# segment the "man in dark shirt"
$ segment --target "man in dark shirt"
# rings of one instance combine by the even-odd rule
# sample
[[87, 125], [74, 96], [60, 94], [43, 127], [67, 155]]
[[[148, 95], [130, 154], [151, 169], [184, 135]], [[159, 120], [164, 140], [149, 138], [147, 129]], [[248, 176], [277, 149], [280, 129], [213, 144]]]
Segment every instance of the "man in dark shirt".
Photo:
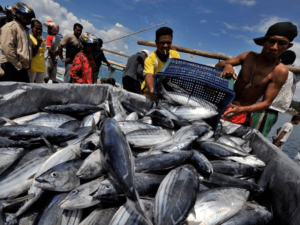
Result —
[[133, 55], [128, 59], [126, 67], [123, 73], [122, 84], [123, 82], [123, 88], [128, 91], [135, 93], [140, 94], [141, 90], [140, 89], [143, 78], [144, 62], [146, 58], [149, 54], [149, 50], [141, 50], [143, 51], [137, 53]]
[[[81, 50], [81, 46], [79, 40], [79, 38], [82, 32], [83, 28], [82, 24], [76, 23], [75, 22], [73, 29], [74, 33], [72, 34], [66, 35], [61, 42], [58, 47], [58, 54], [62, 62], [65, 62], [65, 66], [64, 83], [72, 83], [72, 80], [70, 76], [70, 67], [72, 64], [75, 57]], [[66, 58], [63, 58], [62, 49], [63, 48], [67, 49], [66, 50]]]
[[8, 5], [3, 9], [0, 5], [0, 13], [2, 12], [6, 15], [4, 16], [0, 16], [0, 28], [6, 24], [7, 23], [11, 22], [13, 20], [13, 16], [11, 11], [11, 7], [12, 6]]
[[93, 56], [95, 61], [95, 68], [94, 75], [95, 81], [94, 79], [93, 83], [97, 83], [98, 74], [100, 70], [101, 64], [102, 62], [106, 63], [108, 68], [110, 68], [111, 65], [110, 64], [107, 60], [102, 50], [101, 49], [103, 44], [103, 40], [99, 38], [98, 39], [98, 43], [93, 52]]

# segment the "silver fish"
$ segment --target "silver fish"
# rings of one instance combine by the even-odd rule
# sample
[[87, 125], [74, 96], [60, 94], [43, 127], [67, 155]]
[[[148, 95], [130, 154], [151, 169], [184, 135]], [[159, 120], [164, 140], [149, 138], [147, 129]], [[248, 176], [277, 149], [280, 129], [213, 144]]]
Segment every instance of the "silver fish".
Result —
[[27, 125], [11, 125], [9, 126], [5, 126], [0, 128], [0, 135], [6, 137], [13, 139], [26, 139], [35, 138], [43, 136], [44, 137], [48, 140], [52, 142], [60, 143], [77, 137], [77, 134], [60, 128], [54, 128], [41, 126]]
[[64, 200], [60, 202], [60, 207], [63, 209], [73, 210], [86, 208], [97, 204], [101, 201], [97, 199], [92, 197], [91, 194], [97, 191], [100, 183], [103, 179], [104, 178], [100, 177], [92, 181], [79, 186], [74, 189], [70, 192], [68, 194]]
[[191, 121], [199, 120], [203, 119], [207, 119], [215, 116], [219, 114], [218, 113], [215, 109], [209, 107], [199, 106], [193, 106], [195, 107], [189, 106], [175, 106], [170, 109], [176, 116], [177, 116], [182, 119], [185, 119]]
[[79, 225], [79, 224], [81, 220], [83, 210], [79, 209], [80, 210], [74, 210], [70, 211], [68, 210], [64, 210], [62, 216], [62, 220], [61, 225]]
[[119, 124], [123, 133], [126, 134], [133, 131], [137, 130], [146, 129], [161, 129], [161, 128], [150, 124], [139, 121], [121, 121], [123, 122], [119, 122]]
[[254, 202], [246, 202], [242, 209], [236, 214], [228, 220], [225, 222], [221, 224], [224, 225], [265, 225], [270, 223], [268, 222], [271, 222], [273, 216], [265, 207], [261, 206]]
[[1, 154], [0, 163], [0, 174], [1, 174], [10, 166], [23, 154], [24, 150], [23, 148], [0, 148], [0, 156]]
[[96, 132], [94, 133], [82, 141], [80, 145], [81, 151], [85, 153], [90, 153], [94, 151], [99, 148], [99, 134], [100, 133]]
[[174, 225], [180, 224], [185, 221], [190, 211], [194, 205], [196, 198], [198, 190], [199, 184], [198, 174], [196, 170], [193, 166], [189, 165], [184, 166], [180, 167], [173, 170], [165, 177], [160, 186], [155, 197], [154, 206], [154, 220], [156, 225]]
[[145, 129], [141, 130], [137, 130], [126, 134], [126, 137], [128, 142], [132, 147], [141, 148], [150, 148], [162, 143], [163, 143], [172, 139], [172, 138], [171, 134], [167, 131], [163, 130], [156, 130], [152, 129], [150, 130]]
[[35, 186], [40, 188], [44, 190], [56, 191], [61, 192], [65, 192], [70, 191], [76, 187], [80, 185], [80, 181], [78, 177], [76, 175], [77, 170], [79, 169], [83, 161], [82, 159], [76, 159], [68, 161], [67, 161], [57, 165], [48, 170], [37, 177], [35, 179], [38, 183], [35, 184]]
[[139, 113], [133, 112], [127, 116], [125, 120], [128, 121], [137, 121], [139, 119], [138, 114]]
[[105, 171], [101, 163], [101, 156], [100, 151], [101, 150], [97, 149], [88, 156], [84, 161], [78, 170], [76, 174], [77, 177], [81, 179], [92, 179], [98, 177], [104, 173]]
[[256, 156], [252, 155], [247, 155], [249, 156], [241, 157], [236, 157], [232, 156], [228, 157], [224, 157], [224, 159], [235, 161], [240, 163], [256, 167], [265, 167], [266, 165], [266, 163], [261, 160]]
[[120, 207], [116, 207], [102, 208], [102, 207], [96, 209], [79, 224], [82, 225], [105, 225], [109, 224], [109, 223], [119, 208]]
[[182, 140], [180, 139], [185, 139], [192, 136], [198, 136], [199, 138], [201, 137], [211, 130], [209, 126], [200, 124], [195, 124], [191, 125], [182, 127], [173, 135], [173, 139]]
[[102, 109], [101, 107], [93, 105], [87, 104], [77, 104], [73, 103], [75, 104], [59, 105], [53, 105], [45, 107], [43, 110], [47, 112], [56, 113], [60, 113], [64, 114], [82, 116], [87, 115], [98, 111]]
[[93, 126], [93, 124], [97, 125], [99, 123], [101, 115], [101, 111], [97, 111], [99, 112], [96, 112], [92, 114], [85, 117], [82, 122], [80, 126], [81, 127], [89, 127]]
[[[20, 117], [12, 120], [14, 122], [21, 125], [26, 124], [26, 122], [38, 117], [42, 115], [45, 115], [49, 113], [41, 112], [37, 112], [39, 113], [36, 113]], [[4, 126], [12, 125], [11, 123], [7, 122], [6, 123]]]
[[197, 195], [197, 199], [194, 208], [193, 213], [190, 213], [186, 221], [186, 224], [191, 225], [199, 224], [212, 225], [216, 225], [221, 224], [227, 220], [240, 211], [247, 199], [249, 195], [248, 191], [244, 189], [235, 188], [229, 187], [231, 188], [215, 188], [207, 190], [201, 192]]
[[33, 181], [34, 180], [30, 179], [38, 170], [41, 166], [47, 159], [50, 156], [47, 150], [45, 151], [41, 151], [39, 154], [34, 156], [25, 163], [20, 166], [7, 176], [1, 180], [0, 185], [0, 199], [11, 198], [13, 198], [27, 191], [30, 187]]
[[120, 207], [111, 220], [109, 224], [110, 225], [133, 224], [138, 225], [145, 225], [149, 224], [143, 217], [134, 210], [133, 210], [131, 206], [128, 205], [128, 203], [125, 203], [124, 205]]
[[50, 225], [54, 225], [61, 224], [62, 220], [62, 214], [64, 210], [59, 207], [60, 202], [67, 196], [67, 193], [63, 193], [55, 196], [54, 197], [51, 202], [47, 208], [43, 213], [41, 216], [41, 218], [38, 223], [37, 225], [46, 225], [44, 224]]
[[25, 124], [40, 126], [44, 126], [56, 128], [60, 127], [63, 124], [72, 120], [74, 120], [76, 119], [72, 117], [67, 115], [61, 114], [43, 114], [33, 119], [26, 121]]
[[127, 203], [146, 220], [150, 225], [151, 222], [146, 216], [142, 208], [140, 203], [138, 194], [134, 186], [134, 163], [132, 153], [129, 145], [117, 121], [113, 119], [104, 119], [103, 123], [100, 136], [102, 145], [101, 152], [103, 155], [102, 159], [102, 163], [104, 167], [112, 177], [116, 179], [123, 189], [127, 199]]

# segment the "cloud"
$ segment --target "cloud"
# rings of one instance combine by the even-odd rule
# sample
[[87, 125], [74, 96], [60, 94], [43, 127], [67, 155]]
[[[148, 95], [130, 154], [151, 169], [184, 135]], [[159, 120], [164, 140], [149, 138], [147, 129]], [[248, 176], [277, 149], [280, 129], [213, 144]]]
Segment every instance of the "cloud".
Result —
[[100, 18], [104, 18], [104, 16], [96, 14], [91, 14], [92, 16]]
[[226, 34], [226, 31], [222, 29], [221, 28], [221, 32], [224, 34]]
[[286, 18], [282, 18], [275, 16], [264, 16], [257, 25], [251, 26], [247, 26], [247, 25], [242, 27], [243, 30], [247, 31], [251, 31], [251, 32], [256, 31], [263, 32], [261, 33], [266, 33], [266, 32], [270, 26], [278, 22], [287, 21], [289, 20]]
[[228, 22], [223, 22], [223, 23], [226, 27], [226, 28], [231, 30], [235, 29], [239, 29], [235, 26], [227, 23]]
[[219, 34], [211, 32], [209, 32], [210, 34], [215, 36], [219, 36]]
[[227, 0], [228, 2], [233, 4], [236, 3], [248, 6], [252, 6], [256, 4], [256, 1], [254, 0]]
[[254, 43], [253, 40], [250, 39], [243, 35], [238, 35], [234, 36], [231, 36], [238, 39], [242, 39], [246, 42], [244, 43], [253, 44]]
[[300, 43], [296, 42], [293, 42], [293, 46], [289, 49], [295, 52], [298, 57], [296, 59], [294, 64], [298, 66], [300, 66], [300, 56], [299, 58], [300, 54]]
[[199, 46], [203, 45], [201, 44], [203, 43], [198, 43]]
[[208, 21], [204, 20], [201, 20], [200, 23], [206, 23]]
[[197, 7], [196, 9], [198, 13], [211, 13], [211, 11], [210, 10], [203, 7]]
[[[60, 25], [60, 33], [64, 36], [74, 32], [72, 31], [74, 23], [78, 23], [82, 24], [84, 28], [82, 32], [91, 32], [95, 34], [99, 37], [103, 39], [104, 42], [110, 40], [126, 35], [130, 33], [130, 29], [123, 26], [122, 24], [118, 23], [106, 29], [100, 30], [95, 28], [93, 24], [87, 20], [79, 18], [56, 2], [52, 0], [24, 0], [24, 2], [28, 4], [34, 9], [37, 19], [41, 21], [41, 22], [52, 19], [58, 24]], [[128, 45], [122, 40], [106, 44], [104, 47], [108, 49], [126, 54], [128, 51]]]

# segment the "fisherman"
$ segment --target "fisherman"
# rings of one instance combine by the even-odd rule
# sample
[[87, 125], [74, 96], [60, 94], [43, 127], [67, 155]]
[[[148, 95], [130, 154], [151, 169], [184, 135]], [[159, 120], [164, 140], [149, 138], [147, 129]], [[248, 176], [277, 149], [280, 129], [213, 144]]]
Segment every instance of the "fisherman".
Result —
[[76, 55], [71, 66], [70, 71], [70, 75], [71, 77], [74, 81], [74, 83], [85, 84], [93, 84], [95, 75], [94, 71], [95, 67], [95, 62], [92, 53], [98, 42], [98, 40], [97, 36], [91, 33], [87, 32], [81, 35], [79, 39], [80, 39], [80, 43], [82, 47], [83, 45], [83, 50]]
[[30, 69], [28, 70], [28, 74], [30, 82], [31, 83], [44, 83], [45, 73], [45, 57], [44, 59], [45, 49], [46, 45], [45, 40], [42, 36], [42, 30], [43, 32], [42, 24], [41, 22], [35, 19], [34, 18], [31, 22], [31, 26], [32, 34], [29, 35], [31, 40], [32, 46], [32, 56], [33, 56]]
[[[217, 63], [216, 67], [224, 69], [220, 77], [233, 77], [236, 81], [234, 87], [236, 95], [235, 99], [225, 112], [222, 119], [228, 120], [233, 123], [241, 124], [249, 126], [251, 123], [250, 113], [263, 111], [269, 108], [272, 102], [278, 94], [286, 80], [288, 75], [288, 69], [280, 62], [278, 58], [284, 51], [293, 46], [292, 42], [298, 33], [295, 25], [289, 22], [279, 22], [270, 27], [264, 37], [257, 38], [253, 39], [256, 44], [263, 47], [261, 53], [250, 52], [246, 52], [236, 57]], [[236, 66], [241, 64], [241, 69], [238, 78], [236, 77], [233, 66]], [[260, 97], [264, 96], [262, 102], [257, 102]]]
[[31, 41], [29, 37], [29, 30], [26, 26], [30, 24], [32, 19], [36, 17], [33, 9], [28, 5], [21, 2], [16, 2], [12, 7], [12, 11], [14, 19], [13, 21], [3, 26], [0, 30], [0, 39], [2, 54], [0, 57], [1, 68], [0, 71], [0, 81], [4, 81], [29, 82], [28, 72], [27, 71], [31, 65], [32, 55], [32, 50]]
[[[289, 108], [293, 99], [294, 94], [296, 89], [297, 82], [300, 82], [300, 74], [294, 74], [293, 72], [289, 71], [287, 79], [276, 98], [273, 101], [270, 107], [266, 111], [262, 112], [257, 112], [252, 114], [252, 123], [251, 127], [256, 128], [264, 135], [262, 136], [268, 137], [270, 131], [277, 121], [278, 117], [278, 113], [285, 113]], [[279, 58], [284, 65], [292, 65], [296, 58], [295, 52], [290, 50], [286, 50], [285, 52], [281, 54]]]
[[96, 47], [95, 48], [93, 52], [93, 54], [95, 61], [95, 79], [93, 83], [97, 83], [98, 73], [99, 73], [102, 62], [106, 63], [106, 64], [109, 70], [111, 66], [111, 65], [107, 60], [102, 50], [101, 49], [103, 44], [103, 40], [99, 38], [98, 37], [98, 42]]
[[116, 83], [114, 78], [101, 78], [100, 80], [101, 84], [109, 84], [113, 86], [113, 87], [117, 87], [115, 83]]
[[13, 21], [12, 8], [10, 5], [7, 5], [4, 9], [3, 11], [5, 15], [5, 16], [0, 17], [0, 28], [2, 27], [6, 24], [12, 21]]
[[173, 31], [171, 28], [165, 27], [160, 27], [156, 32], [156, 38], [155, 43], [156, 41], [157, 50], [155, 51], [146, 58], [144, 66], [144, 77], [145, 79], [141, 86], [141, 93], [150, 98], [153, 99], [157, 96], [156, 95], [154, 91], [154, 75], [161, 70], [164, 65], [167, 61], [168, 59], [173, 58], [180, 58], [179, 54], [177, 51], [171, 50], [172, 44], [173, 35]]
[[[79, 38], [82, 33], [83, 27], [80, 23], [75, 23], [73, 27], [73, 34], [66, 35], [61, 42], [58, 47], [58, 54], [62, 62], [65, 62], [65, 66], [64, 83], [72, 83], [72, 80], [69, 73], [71, 64], [72, 64], [75, 57], [77, 53], [81, 52], [81, 48]], [[63, 58], [62, 48], [66, 48], [66, 58]]]
[[137, 52], [137, 53], [133, 55], [128, 59], [126, 67], [123, 73], [122, 84], [123, 82], [123, 88], [128, 91], [133, 93], [140, 94], [141, 92], [141, 84], [144, 78], [143, 76], [144, 64], [145, 59], [151, 54], [148, 50], [142, 50], [141, 52]]
[[293, 126], [296, 125], [298, 125], [300, 121], [300, 116], [298, 115], [296, 115], [292, 117], [291, 122], [288, 122], [283, 125], [283, 126], [278, 128], [277, 131], [277, 136], [273, 136], [273, 144], [280, 148], [281, 151], [283, 148], [283, 144], [286, 142], [290, 135], [293, 130]]
[[47, 48], [45, 53], [46, 69], [46, 76], [45, 81], [47, 84], [50, 79], [54, 83], [59, 83], [56, 81], [57, 65], [58, 45], [60, 44], [61, 40], [61, 39], [58, 35], [60, 27], [55, 22], [51, 20], [47, 20], [44, 24], [44, 26], [48, 28], [47, 29], [48, 35], [46, 39], [46, 46]]

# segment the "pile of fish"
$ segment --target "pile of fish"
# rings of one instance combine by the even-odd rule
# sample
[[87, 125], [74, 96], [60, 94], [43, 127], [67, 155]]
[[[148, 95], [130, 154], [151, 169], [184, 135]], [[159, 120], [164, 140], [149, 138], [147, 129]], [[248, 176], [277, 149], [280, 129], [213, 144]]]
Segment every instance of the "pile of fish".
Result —
[[254, 201], [265, 191], [255, 183], [266, 164], [250, 153], [252, 149], [248, 146], [249, 138], [240, 138], [216, 132], [203, 120], [219, 114], [217, 109], [200, 100], [191, 99], [191, 104], [184, 104], [187, 97], [184, 93], [165, 92], [165, 99], [150, 110], [141, 109], [112, 95], [100, 105], [71, 104], [46, 106], [40, 112], [11, 120], [4, 117], [0, 129], [0, 198], [2, 217], [0, 224], [41, 225], [97, 225], [148, 224], [163, 225], [188, 224], [215, 225], [220, 224], [227, 225], [268, 224], [272, 219], [272, 214], [265, 208]]

